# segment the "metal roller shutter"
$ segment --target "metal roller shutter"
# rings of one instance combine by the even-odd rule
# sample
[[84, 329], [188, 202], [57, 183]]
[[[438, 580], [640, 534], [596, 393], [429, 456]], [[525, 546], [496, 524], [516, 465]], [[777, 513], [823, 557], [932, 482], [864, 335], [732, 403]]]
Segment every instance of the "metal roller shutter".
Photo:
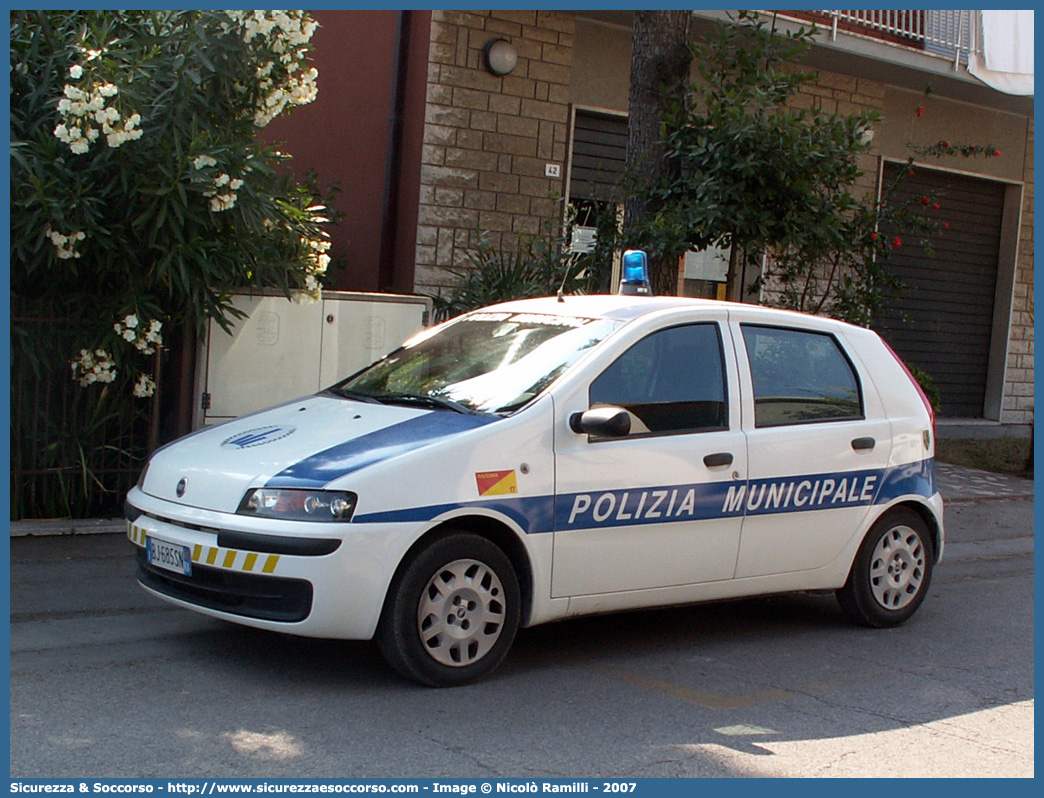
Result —
[[[979, 418], [983, 416], [1000, 248], [1004, 185], [991, 181], [919, 168], [902, 183], [901, 194], [917, 203], [922, 196], [936, 197], [941, 209], [925, 211], [951, 225], [933, 240], [931, 254], [915, 241], [904, 241], [902, 247], [892, 250], [887, 266], [905, 285], [900, 297], [889, 304], [873, 325], [906, 361], [930, 373], [940, 391], [941, 417]], [[886, 164], [883, 176], [887, 186], [906, 165]], [[896, 232], [884, 230], [890, 241]]]
[[628, 133], [626, 116], [597, 113], [578, 109], [575, 114], [569, 198], [618, 202], [623, 200], [620, 188], [625, 166]]

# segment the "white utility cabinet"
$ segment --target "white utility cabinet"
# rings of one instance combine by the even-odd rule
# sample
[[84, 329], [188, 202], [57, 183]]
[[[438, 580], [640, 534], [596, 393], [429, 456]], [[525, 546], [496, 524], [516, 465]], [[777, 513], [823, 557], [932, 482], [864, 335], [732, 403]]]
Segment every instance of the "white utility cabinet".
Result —
[[200, 345], [197, 361], [194, 430], [322, 390], [382, 357], [428, 325], [432, 300], [422, 296], [326, 291], [318, 303], [296, 304], [280, 293], [238, 294], [232, 297], [232, 305], [247, 315], [236, 321], [231, 335], [212, 320]]

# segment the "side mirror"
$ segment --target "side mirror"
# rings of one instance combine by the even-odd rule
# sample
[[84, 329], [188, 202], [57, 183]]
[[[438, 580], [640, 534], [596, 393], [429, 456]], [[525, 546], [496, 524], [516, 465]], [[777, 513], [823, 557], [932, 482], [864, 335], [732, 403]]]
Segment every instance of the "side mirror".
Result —
[[582, 413], [575, 413], [569, 418], [570, 427], [573, 431], [579, 434], [585, 433], [597, 437], [622, 437], [629, 434], [631, 427], [630, 415], [625, 409], [613, 406], [605, 406], [587, 410]]

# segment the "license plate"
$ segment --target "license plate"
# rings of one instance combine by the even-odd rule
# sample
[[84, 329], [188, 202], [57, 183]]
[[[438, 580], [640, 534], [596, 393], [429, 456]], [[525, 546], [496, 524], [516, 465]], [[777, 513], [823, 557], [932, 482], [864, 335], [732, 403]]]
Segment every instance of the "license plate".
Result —
[[191, 555], [188, 547], [152, 537], [146, 537], [146, 555], [147, 563], [158, 568], [185, 575], [191, 575]]

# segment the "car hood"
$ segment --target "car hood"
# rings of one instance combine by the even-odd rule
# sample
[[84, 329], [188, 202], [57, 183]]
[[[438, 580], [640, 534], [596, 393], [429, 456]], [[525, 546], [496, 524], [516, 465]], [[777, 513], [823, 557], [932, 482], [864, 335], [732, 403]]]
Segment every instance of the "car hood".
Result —
[[376, 463], [411, 453], [447, 437], [495, 422], [499, 417], [365, 403], [319, 394], [190, 434], [157, 451], [152, 457], [141, 490], [148, 495], [184, 505], [223, 512], [235, 512], [247, 490], [261, 486], [317, 488]]

